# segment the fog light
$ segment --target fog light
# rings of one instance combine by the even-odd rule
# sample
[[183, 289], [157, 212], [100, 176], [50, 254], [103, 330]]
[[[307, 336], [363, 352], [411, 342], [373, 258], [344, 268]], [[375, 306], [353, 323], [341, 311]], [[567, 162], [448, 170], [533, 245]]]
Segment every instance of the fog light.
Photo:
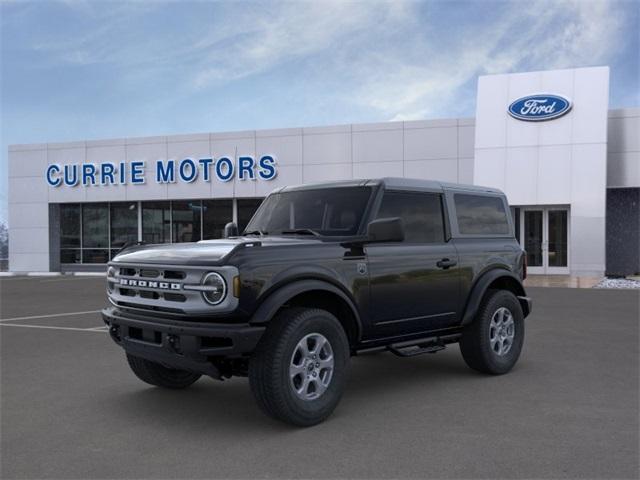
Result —
[[202, 291], [202, 295], [206, 302], [212, 305], [216, 305], [222, 302], [225, 298], [227, 289], [226, 284], [223, 278], [220, 274], [213, 272], [209, 272], [203, 279], [202, 284], [207, 290]]

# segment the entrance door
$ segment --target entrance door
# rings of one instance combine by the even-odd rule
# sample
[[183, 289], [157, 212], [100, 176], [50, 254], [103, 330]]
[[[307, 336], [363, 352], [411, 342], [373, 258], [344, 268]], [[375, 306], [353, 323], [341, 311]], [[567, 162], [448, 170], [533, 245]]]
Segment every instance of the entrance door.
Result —
[[568, 257], [568, 238], [569, 234], [568, 209], [559, 207], [541, 207], [521, 208], [520, 219], [520, 242], [527, 253], [528, 272], [532, 274], [569, 274]]

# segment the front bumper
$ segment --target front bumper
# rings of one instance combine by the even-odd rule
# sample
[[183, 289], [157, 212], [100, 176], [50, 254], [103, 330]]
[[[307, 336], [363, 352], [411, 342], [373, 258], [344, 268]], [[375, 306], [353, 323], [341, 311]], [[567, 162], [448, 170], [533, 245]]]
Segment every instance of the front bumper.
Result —
[[114, 307], [108, 307], [102, 310], [102, 317], [109, 330], [112, 339], [129, 354], [163, 364], [167, 366], [201, 373], [217, 378], [222, 377], [212, 361], [213, 357], [239, 358], [253, 352], [266, 327], [258, 327], [247, 324], [198, 323], [156, 318], [122, 311]]

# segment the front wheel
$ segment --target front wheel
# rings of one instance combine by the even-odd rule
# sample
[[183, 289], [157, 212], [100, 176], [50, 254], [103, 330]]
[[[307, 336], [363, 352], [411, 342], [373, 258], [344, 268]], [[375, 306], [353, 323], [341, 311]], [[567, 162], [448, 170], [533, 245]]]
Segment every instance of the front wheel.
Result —
[[460, 342], [460, 347], [464, 360], [470, 368], [485, 373], [497, 375], [506, 373], [512, 369], [519, 357], [522, 349], [524, 338], [524, 318], [521, 306], [515, 295], [509, 291], [504, 290], [488, 291], [473, 323], [465, 327]]
[[256, 350], [250, 360], [249, 375], [251, 389], [261, 409], [271, 417], [298, 426], [310, 426], [321, 422], [331, 414], [339, 401], [344, 389], [350, 352], [348, 340], [340, 322], [330, 313], [321, 309], [289, 308], [279, 313], [270, 323]]

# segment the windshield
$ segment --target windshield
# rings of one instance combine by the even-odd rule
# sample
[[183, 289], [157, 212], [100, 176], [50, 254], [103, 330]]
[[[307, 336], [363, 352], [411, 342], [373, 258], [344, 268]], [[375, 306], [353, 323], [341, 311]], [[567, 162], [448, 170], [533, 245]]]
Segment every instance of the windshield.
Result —
[[367, 204], [372, 191], [371, 187], [338, 187], [285, 192], [273, 194], [266, 198], [244, 231], [245, 234], [306, 234], [326, 236], [351, 236], [357, 233]]

